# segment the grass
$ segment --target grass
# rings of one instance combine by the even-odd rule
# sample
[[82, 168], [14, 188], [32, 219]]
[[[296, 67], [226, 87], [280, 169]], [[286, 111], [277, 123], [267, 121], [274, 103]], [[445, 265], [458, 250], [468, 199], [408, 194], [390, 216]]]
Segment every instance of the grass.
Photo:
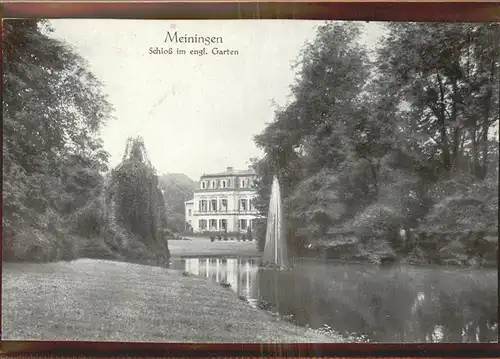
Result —
[[241, 301], [231, 290], [197, 277], [185, 276], [179, 271], [128, 263], [99, 260], [81, 259], [77, 261], [39, 264], [35, 263], [4, 263], [2, 274], [2, 340], [65, 340], [98, 341], [165, 342], [262, 342], [271, 343], [322, 342], [338, 342], [343, 339], [325, 335], [281, 321]]
[[261, 255], [257, 250], [256, 242], [252, 241], [223, 241], [225, 240], [211, 242], [209, 237], [187, 237], [191, 240], [170, 240], [168, 243], [169, 249], [172, 257], [185, 257], [194, 256], [192, 257], [203, 256], [207, 257], [212, 256], [227, 256], [248, 257], [258, 257]]

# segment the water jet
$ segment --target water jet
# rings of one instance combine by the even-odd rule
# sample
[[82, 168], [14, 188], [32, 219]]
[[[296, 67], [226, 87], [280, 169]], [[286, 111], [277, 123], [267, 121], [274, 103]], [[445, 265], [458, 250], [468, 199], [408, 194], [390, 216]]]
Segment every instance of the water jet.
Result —
[[277, 176], [275, 175], [272, 183], [266, 230], [265, 245], [262, 260], [262, 264], [267, 267], [282, 269], [288, 267], [288, 257], [286, 239], [283, 232], [283, 218], [281, 198], [281, 192], [279, 182]]

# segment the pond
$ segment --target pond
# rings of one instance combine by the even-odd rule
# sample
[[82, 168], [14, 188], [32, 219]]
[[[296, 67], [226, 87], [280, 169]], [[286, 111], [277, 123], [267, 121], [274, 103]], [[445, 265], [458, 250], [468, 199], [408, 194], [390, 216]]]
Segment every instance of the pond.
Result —
[[172, 259], [172, 267], [219, 282], [229, 283], [231, 289], [253, 306], [263, 309], [301, 326], [306, 326], [324, 331], [338, 333], [355, 341], [406, 343], [413, 342], [496, 342], [498, 338], [498, 275], [497, 270], [443, 267], [428, 267], [397, 265], [389, 267], [381, 267], [377, 265], [330, 262], [306, 259], [295, 261], [291, 270], [283, 271], [259, 268], [259, 258], [182, 258]]

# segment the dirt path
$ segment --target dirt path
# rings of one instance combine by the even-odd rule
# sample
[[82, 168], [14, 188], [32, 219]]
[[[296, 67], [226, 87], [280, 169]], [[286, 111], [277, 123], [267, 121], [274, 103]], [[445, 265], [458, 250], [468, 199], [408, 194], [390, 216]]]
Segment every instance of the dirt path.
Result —
[[101, 341], [186, 342], [290, 342], [339, 342], [341, 338], [326, 337], [309, 330], [276, 320], [267, 314], [251, 307], [237, 298], [232, 291], [197, 277], [186, 277], [179, 271], [119, 262], [81, 259], [76, 261], [44, 264], [3, 264], [2, 307], [2, 335], [4, 340], [76, 340]]

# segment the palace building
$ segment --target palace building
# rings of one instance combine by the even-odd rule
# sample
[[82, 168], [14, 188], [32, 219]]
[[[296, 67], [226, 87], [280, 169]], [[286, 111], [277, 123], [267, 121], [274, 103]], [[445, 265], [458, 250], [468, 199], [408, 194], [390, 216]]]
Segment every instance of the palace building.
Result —
[[246, 232], [249, 228], [253, 230], [253, 220], [259, 217], [259, 212], [253, 207], [253, 201], [256, 196], [254, 188], [254, 183], [256, 176], [255, 171], [250, 167], [246, 170], [236, 170], [231, 167], [227, 167], [226, 171], [218, 173], [206, 174], [202, 175], [195, 191], [192, 199], [185, 202], [185, 210], [186, 226], [188, 230], [197, 233], [210, 231], [211, 232]]

